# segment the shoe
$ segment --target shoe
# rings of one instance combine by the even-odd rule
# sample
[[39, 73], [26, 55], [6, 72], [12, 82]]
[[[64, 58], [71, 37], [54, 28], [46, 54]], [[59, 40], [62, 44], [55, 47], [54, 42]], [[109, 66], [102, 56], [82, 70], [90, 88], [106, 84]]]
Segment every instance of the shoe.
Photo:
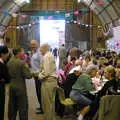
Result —
[[37, 111], [36, 114], [44, 114], [43, 111]]

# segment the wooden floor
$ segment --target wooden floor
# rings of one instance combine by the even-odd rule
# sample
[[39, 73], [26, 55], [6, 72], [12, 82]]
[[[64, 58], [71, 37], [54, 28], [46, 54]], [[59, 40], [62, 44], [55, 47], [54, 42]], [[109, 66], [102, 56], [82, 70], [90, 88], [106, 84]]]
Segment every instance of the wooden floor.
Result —
[[[35, 115], [36, 109], [38, 106], [38, 102], [36, 96], [35, 87], [34, 80], [32, 79], [28, 79], [30, 80], [26, 80], [27, 89], [29, 104], [29, 120], [43, 120], [43, 115], [36, 115], [36, 113]], [[7, 110], [8, 112], [7, 106], [8, 108], [8, 97], [9, 99], [8, 90], [8, 85], [6, 88], [6, 96], [5, 111], [5, 119], [3, 120], [8, 120], [7, 113], [8, 113]], [[62, 119], [57, 116], [56, 115], [56, 120], [76, 120], [71, 118], [66, 118]], [[18, 115], [16, 120], [19, 120], [19, 116]]]

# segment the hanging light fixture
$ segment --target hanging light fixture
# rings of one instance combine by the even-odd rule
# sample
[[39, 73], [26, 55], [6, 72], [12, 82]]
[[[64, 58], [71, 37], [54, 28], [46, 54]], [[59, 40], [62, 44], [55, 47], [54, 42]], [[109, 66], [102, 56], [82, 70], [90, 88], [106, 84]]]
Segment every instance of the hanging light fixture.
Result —
[[30, 3], [30, 0], [24, 0], [27, 2], [25, 3]]
[[82, 0], [78, 0], [78, 3], [82, 2], [80, 1]]
[[26, 3], [30, 3], [30, 0], [14, 0], [16, 3], [21, 4]]

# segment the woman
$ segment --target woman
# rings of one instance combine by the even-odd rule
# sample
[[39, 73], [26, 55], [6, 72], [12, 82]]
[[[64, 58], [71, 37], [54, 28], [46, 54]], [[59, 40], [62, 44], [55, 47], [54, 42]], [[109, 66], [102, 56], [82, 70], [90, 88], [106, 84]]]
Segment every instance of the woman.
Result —
[[44, 44], [40, 47], [40, 51], [43, 56], [43, 62], [42, 60], [41, 70], [38, 77], [39, 77], [42, 83], [41, 90], [42, 100], [42, 104], [45, 118], [43, 119], [46, 120], [55, 120], [55, 106], [52, 100], [52, 96], [54, 87], [58, 86], [57, 85], [57, 78], [58, 78], [56, 73], [56, 69], [54, 57], [50, 51], [50, 46], [48, 44]]
[[[105, 66], [104, 73], [104, 77], [108, 80], [104, 85], [102, 89], [97, 93], [97, 97], [96, 98], [92, 103], [91, 105], [86, 108], [88, 108], [86, 111], [85, 110], [81, 116], [86, 116], [84, 115], [88, 116], [90, 120], [93, 116], [94, 116], [96, 112], [99, 107], [99, 104], [100, 98], [106, 95], [108, 95], [117, 94], [118, 84], [116, 78], [116, 72], [114, 67], [110, 65], [106, 67]], [[81, 120], [83, 119], [78, 119]], [[86, 114], [87, 112], [87, 115]]]
[[117, 92], [118, 87], [116, 79], [116, 71], [114, 67], [110, 65], [106, 67], [105, 66], [104, 73], [104, 77], [108, 80], [104, 85], [102, 89], [98, 92], [98, 96], [99, 98], [105, 95], [108, 95], [113, 94]]
[[5, 63], [9, 55], [8, 52], [8, 48], [5, 46], [0, 46], [0, 120], [4, 120], [4, 114], [5, 100], [5, 84], [8, 83], [9, 83], [10, 78], [7, 67]]

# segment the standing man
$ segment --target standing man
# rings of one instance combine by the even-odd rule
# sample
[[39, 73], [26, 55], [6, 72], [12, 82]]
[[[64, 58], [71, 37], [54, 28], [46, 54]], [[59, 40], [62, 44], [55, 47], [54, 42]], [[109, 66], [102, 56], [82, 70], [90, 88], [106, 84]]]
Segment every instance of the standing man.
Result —
[[40, 51], [43, 56], [43, 60], [41, 66], [41, 71], [39, 73], [39, 75], [38, 75], [42, 83], [41, 89], [42, 97], [42, 102], [44, 114], [44, 120], [55, 120], [55, 103], [53, 103], [53, 90], [56, 86], [57, 88], [57, 81], [58, 77], [56, 73], [56, 67], [54, 57], [50, 51], [50, 46], [48, 44], [44, 44], [40, 47]]
[[56, 61], [57, 60], [58, 52], [58, 50], [56, 46], [53, 50], [53, 54]]
[[14, 47], [13, 52], [14, 55], [12, 56], [7, 64], [11, 79], [11, 82], [9, 92], [9, 101], [8, 112], [8, 116], [9, 120], [16, 120], [17, 113], [19, 110], [19, 114], [20, 120], [28, 120], [28, 102], [26, 86], [25, 79], [30, 79], [31, 77], [31, 73], [28, 66], [24, 61], [20, 59], [19, 55], [21, 51], [21, 49], [19, 48], [15, 48]]
[[59, 49], [59, 69], [65, 70], [64, 69], [65, 65], [67, 61], [67, 52], [65, 47], [63, 43], [62, 45]]
[[[42, 60], [42, 57], [40, 53], [39, 46], [39, 42], [38, 44], [37, 40], [32, 40], [30, 41], [31, 53], [32, 53], [31, 58], [30, 65], [31, 63], [31, 72], [39, 72], [40, 68], [40, 64]], [[41, 81], [37, 78], [39, 77], [34, 77], [35, 81], [36, 92], [38, 101], [40, 106], [40, 107], [36, 109], [40, 111], [36, 112], [36, 114], [42, 114], [43, 113], [41, 101]]]
[[0, 120], [4, 120], [4, 115], [5, 101], [5, 84], [8, 83], [9, 83], [10, 77], [9, 72], [8, 74], [8, 69], [5, 63], [6, 59], [7, 60], [9, 53], [8, 55], [9, 51], [8, 53], [8, 48], [5, 46], [0, 46]]

